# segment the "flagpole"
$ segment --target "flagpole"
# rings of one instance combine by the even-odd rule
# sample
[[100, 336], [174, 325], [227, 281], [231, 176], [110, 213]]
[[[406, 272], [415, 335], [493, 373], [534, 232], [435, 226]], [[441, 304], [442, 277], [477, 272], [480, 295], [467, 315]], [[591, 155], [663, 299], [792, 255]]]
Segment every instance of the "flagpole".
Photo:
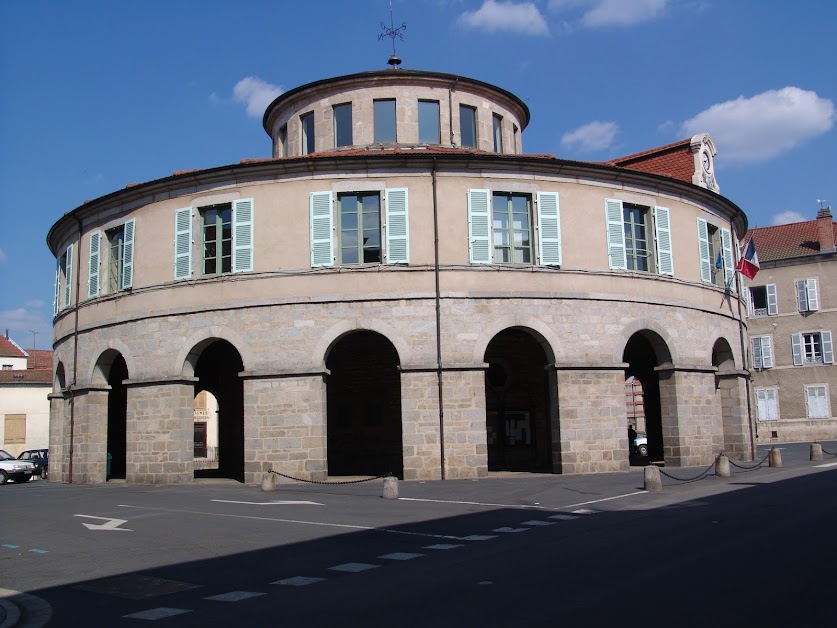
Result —
[[[738, 321], [740, 345], [743, 364], [743, 369], [747, 374], [745, 378], [745, 387], [747, 406], [747, 414], [750, 442], [750, 448], [751, 460], [756, 460], [756, 444], [755, 440], [757, 435], [753, 420], [752, 411], [750, 382], [751, 374], [748, 367], [749, 361], [749, 354], [744, 337], [744, 329], [742, 308], [741, 304], [742, 298], [742, 290], [747, 288], [740, 285], [744, 282], [739, 280], [738, 309]], [[736, 274], [740, 274], [739, 266], [740, 258], [740, 251], [739, 247], [735, 247], [736, 251], [735, 269], [733, 275], [734, 281]]]

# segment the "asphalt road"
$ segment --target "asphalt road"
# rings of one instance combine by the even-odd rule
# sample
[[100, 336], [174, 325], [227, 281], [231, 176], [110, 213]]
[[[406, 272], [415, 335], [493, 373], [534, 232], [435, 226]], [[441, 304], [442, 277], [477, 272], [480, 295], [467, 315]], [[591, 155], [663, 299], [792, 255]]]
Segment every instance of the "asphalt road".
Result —
[[[783, 448], [783, 468], [733, 469], [733, 476], [682, 483], [664, 476], [663, 492], [644, 493], [642, 469], [610, 475], [494, 477], [478, 481], [399, 483], [401, 500], [382, 500], [382, 481], [345, 485], [284, 484], [274, 493], [235, 483], [196, 483], [188, 486], [62, 485], [38, 481], [0, 488], [0, 588], [26, 592], [49, 605], [52, 626], [233, 626], [611, 626], [820, 626], [835, 625], [834, 583], [837, 458], [828, 456], [822, 463], [809, 462], [807, 444]], [[697, 476], [703, 469], [666, 469], [682, 480]], [[825, 450], [837, 452], [836, 443], [823, 443]]]

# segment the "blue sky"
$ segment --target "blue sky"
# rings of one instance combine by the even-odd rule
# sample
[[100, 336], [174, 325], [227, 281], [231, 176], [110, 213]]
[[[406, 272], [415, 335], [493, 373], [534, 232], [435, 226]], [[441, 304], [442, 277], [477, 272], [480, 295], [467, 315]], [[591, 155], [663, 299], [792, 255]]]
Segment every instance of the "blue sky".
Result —
[[[0, 196], [4, 220], [0, 238], [0, 328], [24, 347], [50, 348], [54, 260], [44, 241], [49, 228], [66, 211], [132, 183], [164, 177], [177, 170], [212, 167], [270, 155], [271, 144], [260, 123], [265, 105], [284, 90], [323, 78], [386, 68], [392, 41], [377, 39], [390, 17], [389, 0], [321, 0], [313, 3], [278, 0], [145, 0], [141, 2], [90, 0], [6, 0], [0, 3]], [[396, 47], [405, 68], [445, 72], [467, 76], [505, 88], [527, 102], [533, 118], [523, 135], [524, 151], [597, 162], [670, 143], [704, 131], [711, 133], [718, 149], [716, 172], [721, 192], [745, 210], [753, 227], [814, 218], [821, 198], [837, 210], [837, 2], [828, 0], [392, 0], [394, 23], [408, 25]]]

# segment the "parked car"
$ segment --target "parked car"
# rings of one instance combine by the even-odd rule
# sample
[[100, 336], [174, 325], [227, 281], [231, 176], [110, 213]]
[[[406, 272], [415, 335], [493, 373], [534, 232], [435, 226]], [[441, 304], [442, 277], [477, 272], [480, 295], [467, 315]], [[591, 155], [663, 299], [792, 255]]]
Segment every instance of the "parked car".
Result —
[[648, 452], [647, 435], [638, 434], [634, 441], [634, 451], [637, 455], [642, 456], [647, 456]]
[[35, 471], [33, 473], [34, 476], [38, 476], [44, 479], [48, 479], [48, 449], [34, 449], [22, 452], [18, 457], [19, 460], [27, 460], [34, 463], [36, 467]]
[[0, 485], [7, 483], [10, 478], [16, 483], [26, 482], [31, 479], [35, 467], [34, 463], [24, 460], [18, 460], [6, 451], [0, 450]]

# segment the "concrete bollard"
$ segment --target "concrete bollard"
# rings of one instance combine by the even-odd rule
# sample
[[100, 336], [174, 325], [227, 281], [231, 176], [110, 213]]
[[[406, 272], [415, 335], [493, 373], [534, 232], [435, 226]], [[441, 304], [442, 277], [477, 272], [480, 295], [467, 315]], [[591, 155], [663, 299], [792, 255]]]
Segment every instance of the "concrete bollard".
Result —
[[644, 468], [644, 490], [654, 492], [663, 490], [662, 489], [661, 477], [659, 468], [653, 465], [649, 465]]
[[261, 484], [261, 492], [272, 492], [277, 490], [277, 476], [273, 473], [267, 473], [264, 477]]
[[394, 477], [385, 477], [383, 484], [383, 492], [382, 497], [385, 499], [398, 499], [399, 496], [398, 479]]
[[772, 468], [781, 468], [782, 466], [781, 450], [774, 447], [769, 451], [769, 466]]
[[812, 443], [810, 450], [810, 461], [823, 461], [823, 453], [821, 444], [817, 443]]
[[729, 460], [725, 453], [721, 452], [721, 454], [716, 458], [715, 469], [715, 473], [716, 477], [721, 477], [726, 478], [730, 477], [731, 473]]

